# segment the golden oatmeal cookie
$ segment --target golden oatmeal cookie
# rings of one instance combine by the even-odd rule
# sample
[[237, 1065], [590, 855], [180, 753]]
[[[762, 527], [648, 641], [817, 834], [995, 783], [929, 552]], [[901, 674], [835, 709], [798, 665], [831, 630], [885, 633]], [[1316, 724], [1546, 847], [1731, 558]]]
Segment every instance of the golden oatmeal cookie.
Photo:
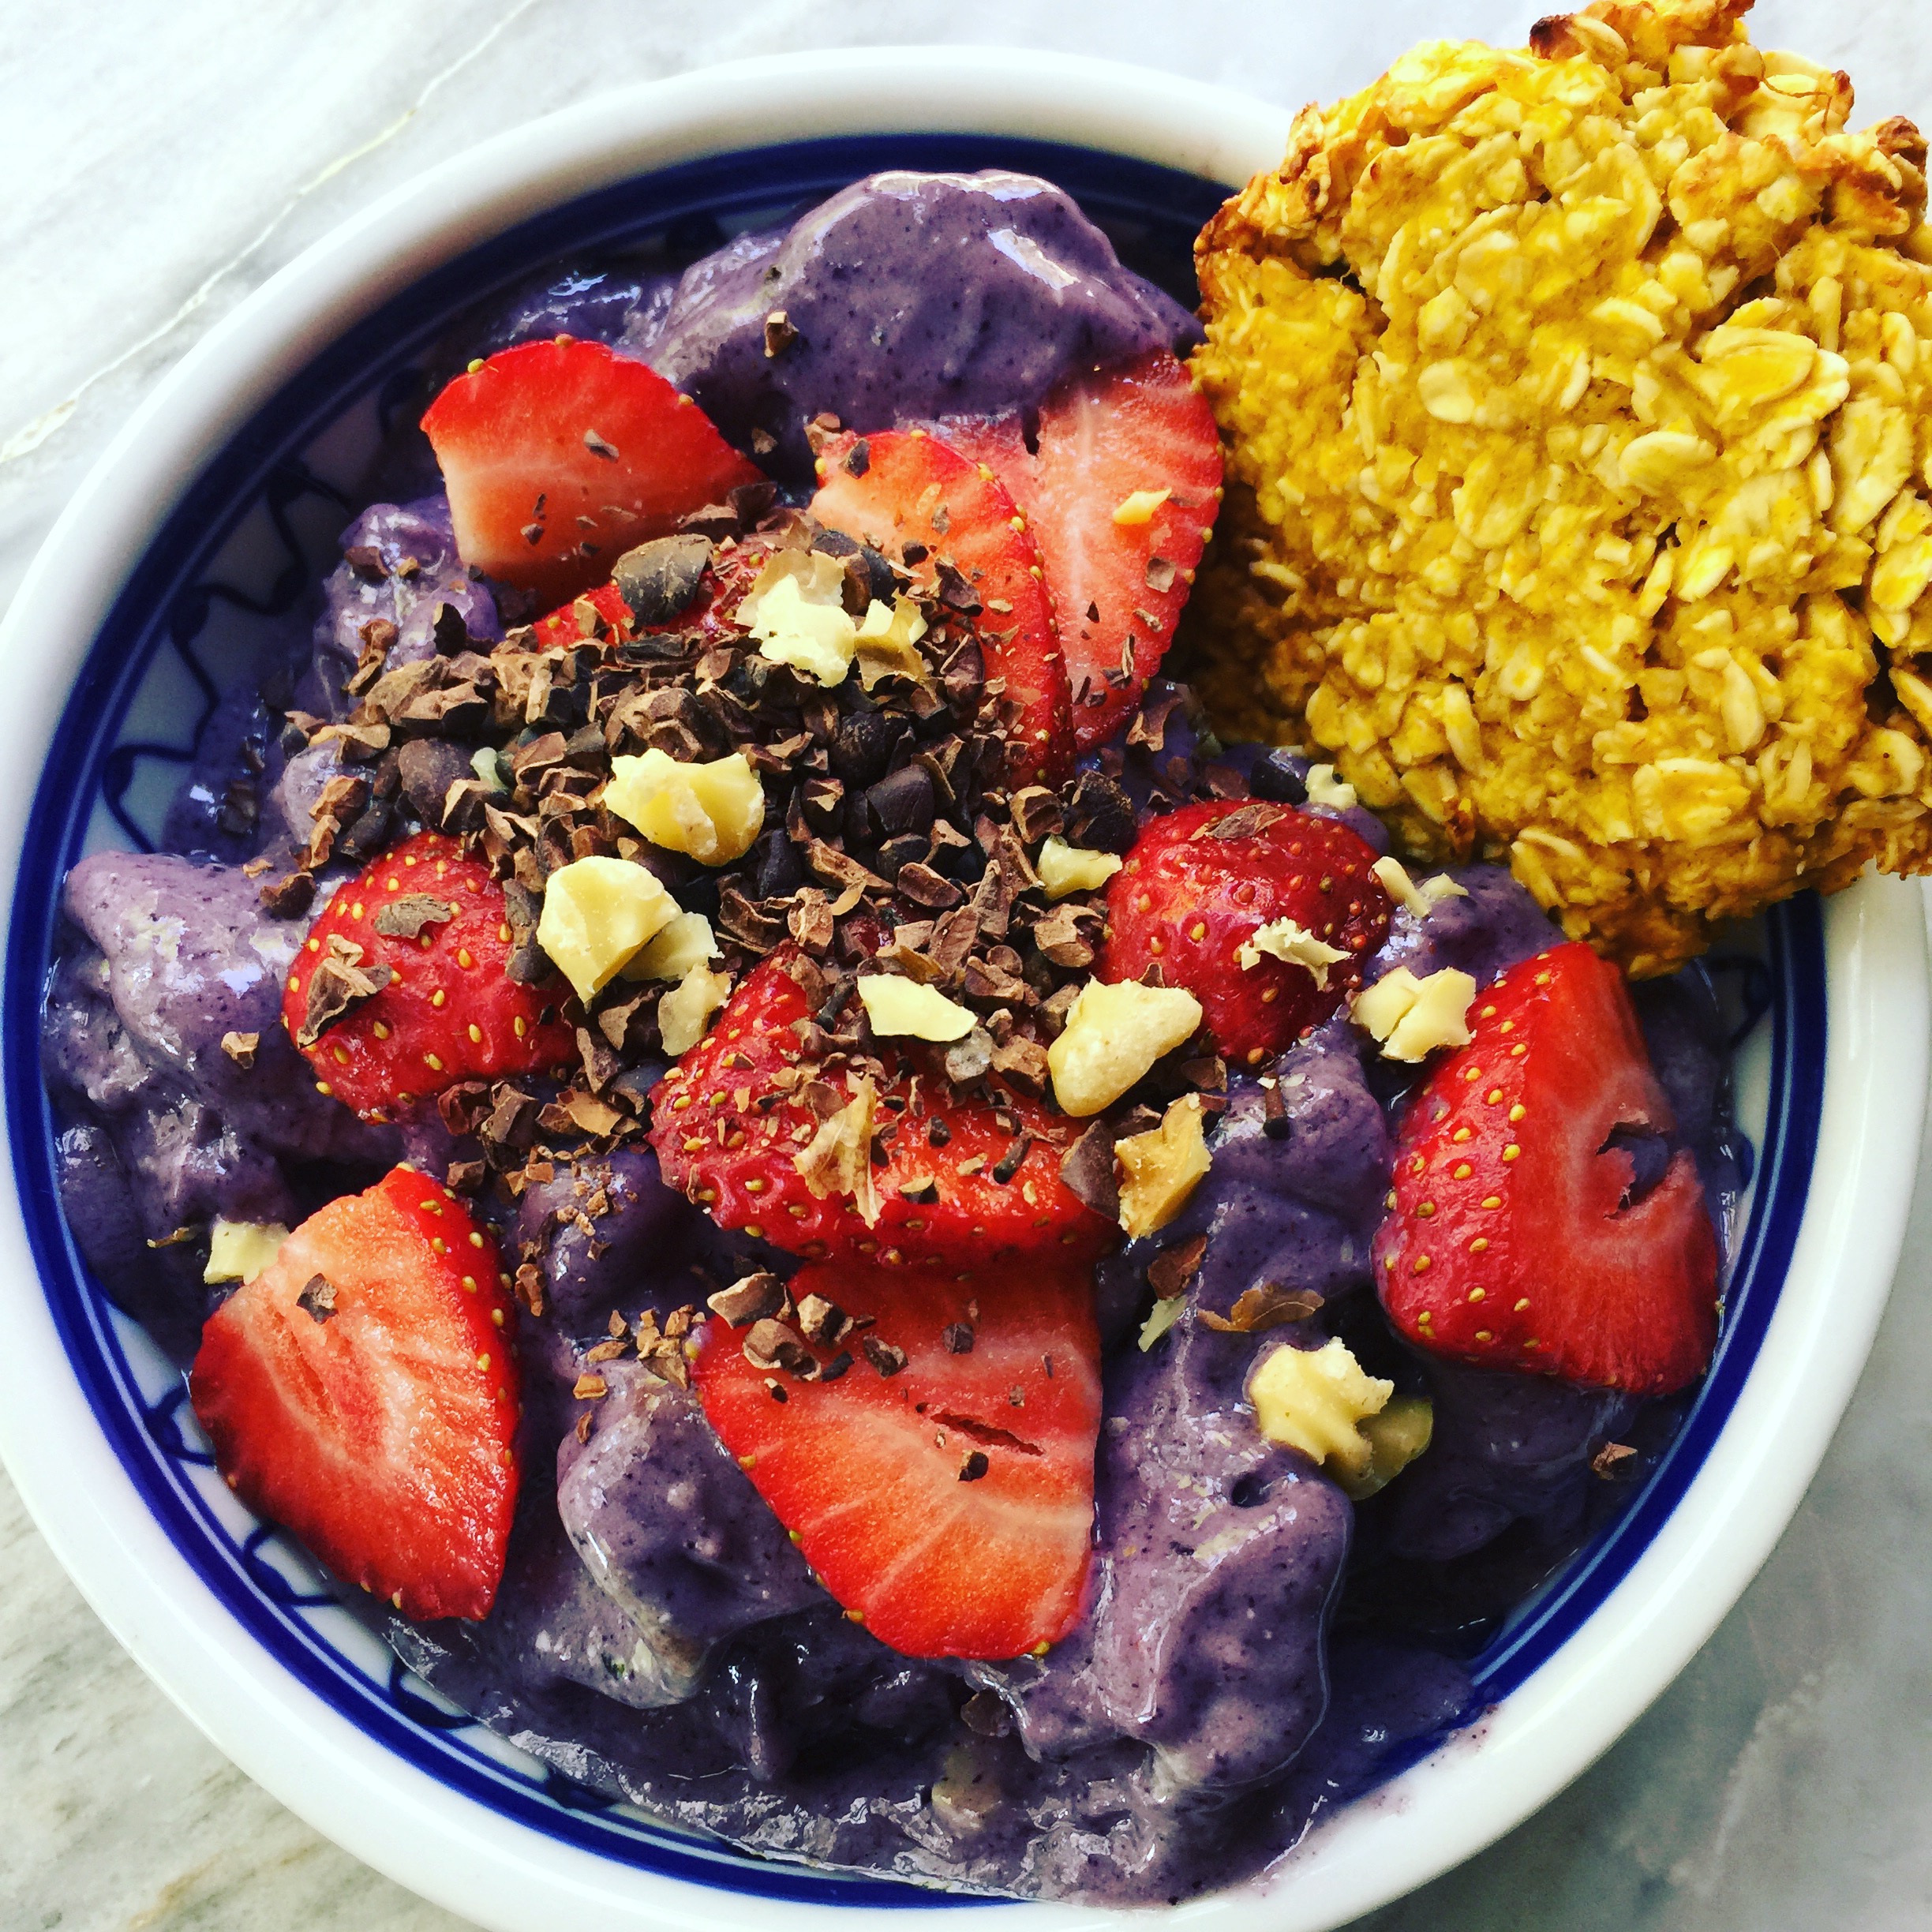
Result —
[[1539, 21], [1525, 52], [1441, 41], [1417, 47], [1363, 93], [1297, 118], [1286, 161], [1226, 204], [1196, 245], [1208, 339], [1193, 366], [1222, 426], [1230, 484], [1223, 541], [1196, 597], [1196, 677], [1230, 728], [1318, 743], [1416, 856], [1499, 856], [1566, 927], [1641, 975], [1667, 970], [1707, 944], [1710, 927], [1810, 886], [1835, 889], [1874, 859], [1891, 871], [1932, 870], [1932, 286], [1922, 140], [1903, 120], [1852, 133], [1848, 78], [1748, 44], [1740, 21], [1750, 0], [1601, 0], [1583, 13]]

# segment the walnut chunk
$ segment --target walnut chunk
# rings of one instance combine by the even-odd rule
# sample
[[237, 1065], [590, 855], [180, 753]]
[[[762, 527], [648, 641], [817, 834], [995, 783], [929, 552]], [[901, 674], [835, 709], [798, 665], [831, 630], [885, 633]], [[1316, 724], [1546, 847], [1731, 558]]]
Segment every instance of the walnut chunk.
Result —
[[1337, 1338], [1312, 1350], [1284, 1344], [1265, 1355], [1249, 1377], [1248, 1393], [1260, 1432], [1271, 1441], [1295, 1449], [1350, 1477], [1362, 1477], [1370, 1468], [1373, 1450], [1361, 1425], [1385, 1408], [1394, 1392], [1394, 1383], [1366, 1375], [1345, 1342]]
[[651, 843], [716, 867], [732, 863], [749, 851], [764, 826], [765, 800], [762, 784], [745, 755], [735, 752], [710, 762], [680, 762], [654, 746], [638, 757], [620, 755], [611, 759], [612, 776], [602, 797], [606, 809], [637, 828]]
[[1201, 1024], [1202, 1009], [1193, 995], [1181, 989], [1153, 987], [1132, 982], [1110, 983], [1090, 979], [1073, 1007], [1065, 1028], [1047, 1052], [1055, 1098], [1064, 1111], [1077, 1118], [1096, 1114], [1125, 1094], [1151, 1069], [1156, 1061], [1191, 1038]]
[[1204, 1136], [1204, 1108], [1198, 1094], [1188, 1094], [1170, 1103], [1158, 1128], [1116, 1140], [1113, 1151], [1125, 1175], [1119, 1189], [1118, 1217], [1121, 1226], [1133, 1239], [1157, 1232], [1175, 1218], [1210, 1168], [1211, 1156]]

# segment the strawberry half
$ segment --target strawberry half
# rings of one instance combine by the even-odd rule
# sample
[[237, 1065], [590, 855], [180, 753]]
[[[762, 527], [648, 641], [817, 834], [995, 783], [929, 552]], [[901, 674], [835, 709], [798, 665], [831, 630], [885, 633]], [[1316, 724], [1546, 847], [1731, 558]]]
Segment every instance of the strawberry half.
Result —
[[509, 1335], [515, 1317], [494, 1239], [444, 1187], [404, 1166], [365, 1193], [330, 1202], [291, 1234], [270, 1266], [221, 1305], [207, 1323], [189, 1383], [193, 1410], [213, 1441], [219, 1470], [247, 1505], [285, 1526], [333, 1571], [417, 1619], [485, 1616], [500, 1578], [519, 1480], [514, 1444], [520, 1381]]
[[811, 1359], [807, 1376], [750, 1357], [777, 1324], [736, 1332], [715, 1318], [702, 1328], [694, 1375], [706, 1416], [835, 1599], [884, 1643], [910, 1656], [1005, 1658], [1035, 1650], [1065, 1637], [1084, 1612], [1093, 1521], [1095, 1448], [1103, 1406], [1091, 1288], [1085, 1271], [997, 1269], [985, 1275], [807, 1267], [790, 1284], [799, 1302], [816, 1295], [864, 1326], [808, 1350], [795, 1332], [784, 1339]]
[[[534, 1073], [574, 1060], [574, 1033], [556, 1017], [565, 994], [559, 984], [522, 985], [507, 976], [514, 939], [502, 889], [482, 861], [462, 857], [455, 840], [426, 832], [399, 844], [339, 888], [298, 953], [283, 991], [283, 1021], [327, 1091], [370, 1118], [466, 1079]], [[346, 998], [340, 1018], [316, 1028]]]
[[472, 568], [556, 601], [608, 576], [617, 556], [632, 544], [672, 530], [680, 519], [763, 477], [762, 472], [727, 444], [702, 410], [646, 365], [602, 345], [562, 336], [503, 350], [448, 383], [421, 420], [444, 477], [459, 555]]
[[821, 485], [809, 507], [816, 519], [907, 564], [921, 585], [971, 621], [988, 677], [1005, 680], [1005, 698], [1019, 708], [1009, 733], [1009, 775], [1014, 784], [1060, 781], [1071, 767], [1070, 689], [1035, 533], [991, 470], [922, 429], [837, 437], [823, 446], [817, 462]]
[[1398, 1137], [1391, 1207], [1374, 1244], [1376, 1278], [1388, 1316], [1405, 1336], [1429, 1352], [1486, 1367], [1525, 1368], [1649, 1397], [1681, 1389], [1708, 1368], [1716, 1339], [1718, 1248], [1691, 1153], [1679, 1149], [1649, 1193], [1625, 1206], [1635, 1165], [1610, 1139], [1617, 1127], [1668, 1132], [1673, 1124], [1619, 972], [1580, 942], [1565, 943], [1507, 969], [1471, 1008], [1472, 1043], [1442, 1060], [1410, 1104]]
[[1078, 1200], [1060, 1179], [1058, 1159], [1080, 1125], [993, 1076], [969, 1098], [951, 1088], [933, 1055], [882, 1040], [874, 1050], [884, 1072], [873, 1119], [874, 1158], [868, 1170], [878, 1211], [870, 1226], [849, 1193], [814, 1193], [798, 1166], [828, 1115], [853, 1103], [853, 1080], [844, 1072], [827, 1075], [804, 1063], [796, 1025], [811, 1017], [807, 996], [790, 969], [799, 955], [787, 943], [761, 962], [735, 992], [710, 1031], [653, 1090], [651, 1137], [665, 1178], [717, 1222], [814, 1259], [953, 1264], [998, 1251], [1090, 1261], [1117, 1238], [1113, 1224]]
[[940, 433], [974, 460], [990, 466], [1018, 504], [1038, 543], [1058, 618], [1059, 637], [1073, 691], [1074, 743], [1082, 752], [1110, 739], [1126, 720], [1170, 646], [1221, 502], [1223, 462], [1211, 409], [1173, 354], [1163, 351], [1065, 380], [1048, 395], [1040, 410], [1034, 450], [1029, 450], [1019, 417], [946, 420]]
[[[1255, 1065], [1334, 1012], [1361, 980], [1362, 960], [1380, 945], [1389, 924], [1391, 900], [1371, 870], [1377, 856], [1360, 837], [1335, 820], [1253, 800], [1190, 805], [1149, 824], [1107, 888], [1107, 935], [1097, 971], [1106, 981], [1137, 979], [1157, 965], [1166, 985], [1194, 993], [1219, 1048], [1226, 1056]], [[1260, 927], [1286, 919], [1343, 957], [1314, 968], [1264, 954], [1245, 969], [1237, 957]]]

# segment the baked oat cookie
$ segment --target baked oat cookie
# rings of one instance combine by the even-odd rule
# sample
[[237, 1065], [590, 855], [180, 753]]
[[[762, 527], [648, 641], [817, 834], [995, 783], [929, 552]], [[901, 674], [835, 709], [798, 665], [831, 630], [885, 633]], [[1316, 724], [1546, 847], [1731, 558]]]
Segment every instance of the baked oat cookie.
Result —
[[1872, 860], [1894, 872], [1932, 870], [1932, 232], [1925, 226], [1925, 143], [1904, 120], [1849, 133], [1849, 80], [1748, 44], [1741, 22], [1750, 0], [1602, 0], [1583, 13], [1539, 21], [1524, 52], [1442, 41], [1418, 46], [1363, 93], [1297, 118], [1285, 162], [1225, 204], [1196, 245], [1208, 338], [1194, 364], [1228, 444], [1226, 535], [1196, 593], [1196, 680], [1231, 731], [1316, 743], [1418, 856], [1499, 855], [1566, 926], [1640, 975], [1664, 971], [1707, 944], [1711, 926], [1810, 886], [1836, 889]]

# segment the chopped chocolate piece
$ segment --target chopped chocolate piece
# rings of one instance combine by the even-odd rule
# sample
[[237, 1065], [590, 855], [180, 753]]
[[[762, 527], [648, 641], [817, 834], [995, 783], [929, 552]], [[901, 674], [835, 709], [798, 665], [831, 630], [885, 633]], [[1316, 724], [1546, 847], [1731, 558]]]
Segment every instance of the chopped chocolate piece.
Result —
[[701, 534], [687, 534], [654, 539], [629, 550], [617, 560], [612, 575], [616, 586], [639, 627], [668, 623], [689, 605], [701, 583], [713, 549], [710, 539]]
[[1118, 782], [1094, 771], [1082, 773], [1067, 808], [1065, 835], [1069, 843], [1084, 848], [1123, 854], [1130, 850], [1136, 836], [1136, 812], [1130, 796]]
[[493, 1107], [478, 1129], [484, 1140], [492, 1146], [520, 1151], [528, 1149], [533, 1142], [542, 1103], [534, 1096], [522, 1092], [505, 1083], [495, 1088]]
[[930, 776], [921, 766], [910, 763], [872, 784], [864, 793], [864, 803], [871, 820], [870, 836], [882, 840], [911, 833], [922, 833], [930, 828], [935, 815], [935, 798]]
[[706, 1304], [711, 1311], [732, 1327], [744, 1327], [778, 1313], [786, 1301], [783, 1282], [769, 1271], [761, 1271], [743, 1277], [728, 1288], [710, 1295]]
[[848, 1350], [841, 1350], [829, 1360], [818, 1366], [814, 1379], [822, 1383], [833, 1381], [841, 1378], [852, 1367], [854, 1358]]
[[807, 844], [804, 856], [808, 867], [816, 876], [853, 894], [874, 889], [883, 893], [887, 890], [886, 883], [851, 856], [829, 846], [822, 840], [814, 838]]
[[326, 1030], [384, 988], [395, 976], [390, 968], [383, 965], [362, 968], [363, 949], [338, 933], [330, 936], [328, 952], [309, 972], [303, 1020], [295, 1035], [296, 1045], [305, 1051], [314, 1046]]
[[1034, 946], [1044, 958], [1054, 965], [1069, 969], [1079, 969], [1091, 966], [1095, 957], [1099, 919], [1092, 912], [1064, 902], [1054, 907], [1035, 923], [1031, 930]]
[[1263, 1131], [1265, 1136], [1275, 1140], [1285, 1140], [1290, 1137], [1292, 1125], [1277, 1081], [1271, 1078], [1263, 1083]]
[[977, 915], [971, 907], [962, 907], [937, 921], [926, 950], [944, 977], [949, 978], [961, 971], [979, 937]]
[[621, 1062], [600, 1033], [581, 1024], [575, 1028], [576, 1041], [585, 1076], [593, 1093], [600, 1094], [621, 1069]]
[[519, 1267], [515, 1279], [518, 1294], [533, 1316], [540, 1316], [543, 1313], [542, 1278], [541, 1271], [534, 1264], [526, 1262]]
[[570, 1124], [585, 1134], [594, 1137], [609, 1135], [624, 1121], [623, 1114], [593, 1095], [571, 1089], [562, 1097], [561, 1108]]
[[[968, 617], [979, 616], [985, 607], [971, 583], [953, 565], [942, 559], [936, 564], [939, 600], [949, 609]], [[935, 519], [934, 527], [939, 527]]]
[[311, 818], [318, 824], [330, 820], [338, 826], [358, 817], [369, 802], [373, 790], [369, 777], [360, 773], [339, 773], [327, 780], [311, 810]]
[[842, 827], [844, 814], [844, 787], [842, 781], [835, 777], [813, 775], [806, 778], [798, 788], [799, 806], [809, 828], [826, 838], [838, 835]]
[[343, 552], [344, 560], [355, 575], [366, 581], [373, 582], [383, 581], [389, 574], [379, 549], [372, 544], [348, 546]]
[[889, 1377], [900, 1372], [907, 1366], [908, 1357], [904, 1350], [869, 1333], [861, 1337], [859, 1346], [867, 1361], [882, 1377]]
[[948, 1352], [957, 1355], [972, 1353], [975, 1342], [975, 1331], [970, 1323], [957, 1322], [946, 1325], [942, 1331], [942, 1339]]
[[1044, 1094], [1050, 1073], [1046, 1051], [1035, 1041], [1021, 1035], [996, 1043], [992, 1058], [992, 1069], [1035, 1095]]
[[1290, 1290], [1274, 1282], [1247, 1289], [1238, 1297], [1226, 1318], [1206, 1308], [1197, 1310], [1198, 1319], [1205, 1327], [1222, 1333], [1255, 1333], [1309, 1319], [1323, 1307], [1325, 1297], [1312, 1290]]
[[489, 1114], [492, 1103], [491, 1084], [485, 1080], [466, 1080], [443, 1090], [436, 1098], [440, 1116], [451, 1133], [459, 1136], [476, 1132], [479, 1122]]
[[229, 1031], [223, 1035], [220, 1043], [223, 1051], [244, 1070], [253, 1069], [260, 1043], [260, 1034], [254, 1032]]
[[444, 601], [438, 605], [432, 625], [432, 641], [439, 655], [453, 657], [467, 651], [470, 642], [466, 621], [461, 611], [453, 605]]
[[975, 1025], [964, 1037], [947, 1047], [942, 1061], [948, 1079], [956, 1085], [964, 1085], [983, 1077], [992, 1068], [993, 1040], [983, 1027]]
[[1287, 816], [1284, 807], [1262, 800], [1254, 800], [1200, 828], [1192, 835], [1194, 839], [1229, 840], [1255, 836]]
[[[426, 826], [435, 829], [445, 824], [445, 805], [451, 787], [474, 776], [470, 757], [458, 746], [440, 739], [418, 739], [408, 740], [399, 749], [398, 767], [402, 791], [417, 815]], [[481, 823], [480, 803], [476, 814], [476, 823]]]
[[777, 1368], [803, 1379], [815, 1373], [817, 1365], [809, 1350], [795, 1332], [775, 1319], [766, 1316], [753, 1323], [742, 1344], [744, 1356], [755, 1368]]
[[968, 998], [977, 1000], [1025, 1004], [1031, 990], [1022, 979], [1001, 964], [996, 964], [989, 957], [976, 957], [968, 960], [964, 972], [964, 990]]
[[318, 1273], [312, 1276], [298, 1295], [297, 1304], [319, 1324], [324, 1324], [336, 1314], [336, 1288], [324, 1275]]
[[382, 904], [377, 909], [372, 921], [375, 931], [385, 936], [417, 939], [425, 926], [446, 923], [454, 919], [459, 908], [455, 903], [425, 893], [409, 893]]
[[450, 1161], [446, 1170], [446, 1185], [451, 1192], [461, 1195], [474, 1195], [480, 1190], [487, 1177], [487, 1164], [481, 1160]]
[[259, 789], [253, 778], [243, 777], [233, 779], [223, 788], [222, 806], [217, 815], [217, 822], [222, 830], [233, 837], [247, 838], [255, 831], [260, 819]]
[[1147, 1266], [1147, 1280], [1159, 1297], [1169, 1298], [1184, 1293], [1197, 1273], [1207, 1249], [1208, 1236], [1198, 1234], [1174, 1246], [1163, 1249]]
[[749, 900], [736, 883], [724, 885], [720, 888], [718, 923], [725, 934], [754, 953], [762, 955], [777, 946], [787, 936], [788, 928], [786, 919]]
[[807, 1294], [797, 1303], [797, 1314], [800, 1327], [808, 1340], [829, 1348], [841, 1342], [853, 1327], [852, 1319], [833, 1302], [814, 1294]]
[[1063, 1183], [1083, 1204], [1112, 1221], [1118, 1214], [1118, 1192], [1114, 1148], [1114, 1130], [1104, 1121], [1096, 1120], [1061, 1154], [1058, 1170]]
[[1020, 1170], [1034, 1140], [1034, 1136], [1029, 1133], [1023, 1133], [1018, 1136], [1011, 1147], [990, 1170], [990, 1178], [998, 1185], [1005, 1185], [1009, 1183]]
[[1170, 684], [1148, 692], [1128, 728], [1126, 743], [1158, 752], [1164, 748], [1166, 728], [1174, 712], [1185, 705], [1188, 694], [1185, 687]]
[[963, 1458], [958, 1473], [958, 1480], [963, 1482], [972, 1482], [980, 1479], [987, 1474], [990, 1466], [989, 1458], [984, 1451], [975, 1448], [968, 1452]]
[[1617, 1480], [1623, 1473], [1621, 1466], [1635, 1456], [1637, 1451], [1631, 1446], [1615, 1442], [1607, 1442], [1593, 1455], [1589, 1466], [1593, 1473], [1604, 1480]]
[[1063, 818], [1060, 801], [1054, 793], [1043, 786], [1034, 785], [1024, 788], [1013, 795], [1009, 807], [1013, 826], [1024, 844], [1031, 846], [1062, 830]]
[[513, 749], [509, 755], [510, 766], [520, 790], [536, 791], [545, 774], [563, 762], [567, 753], [567, 741], [563, 733], [552, 729]]
[[831, 772], [848, 787], [862, 790], [883, 778], [895, 748], [905, 728], [901, 722], [878, 711], [863, 711], [846, 717], [837, 725], [829, 751]]
[[[783, 309], [773, 309], [765, 316], [763, 328], [763, 350], [766, 358], [775, 358], [798, 339], [799, 332]], [[864, 466], [863, 462], [852, 472], [856, 475], [864, 474]], [[863, 450], [865, 446], [863, 442], [855, 445], [853, 454]], [[848, 467], [852, 468], [851, 458], [848, 457]]]

